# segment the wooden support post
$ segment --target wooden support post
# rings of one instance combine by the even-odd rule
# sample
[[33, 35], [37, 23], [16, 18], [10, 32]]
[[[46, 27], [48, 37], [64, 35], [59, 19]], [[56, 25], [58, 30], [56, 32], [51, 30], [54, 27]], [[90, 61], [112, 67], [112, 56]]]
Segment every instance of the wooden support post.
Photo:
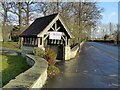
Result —
[[61, 44], [63, 44], [63, 40], [61, 40]]
[[42, 46], [44, 46], [44, 40], [42, 36]]
[[67, 46], [67, 37], [66, 35], [65, 42], [65, 46]]
[[55, 31], [57, 31], [57, 22], [55, 22]]
[[40, 36], [38, 39], [37, 37], [38, 41], [38, 46], [39, 48], [42, 44], [42, 40]]
[[42, 39], [45, 40], [49, 35], [48, 34]]
[[53, 38], [51, 41], [51, 44], [53, 44]]
[[59, 40], [57, 40], [57, 44], [60, 44], [59, 42], [61, 41]]
[[64, 40], [65, 42], [65, 39], [63, 35], [62, 37]]
[[70, 46], [70, 39], [68, 39], [68, 46]]
[[61, 28], [59, 27], [55, 30], [57, 31]]
[[38, 40], [38, 47], [43, 48], [41, 49], [45, 50], [44, 45], [44, 38], [43, 37], [39, 37]]
[[56, 40], [53, 40], [53, 45], [55, 41]]
[[50, 27], [53, 29], [54, 32], [56, 30], [52, 27]]

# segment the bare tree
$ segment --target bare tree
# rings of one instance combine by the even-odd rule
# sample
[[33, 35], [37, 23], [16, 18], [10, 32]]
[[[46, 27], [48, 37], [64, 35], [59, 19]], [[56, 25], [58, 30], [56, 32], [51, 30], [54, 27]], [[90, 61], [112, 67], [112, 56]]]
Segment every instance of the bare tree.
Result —
[[21, 31], [22, 25], [22, 3], [20, 2], [18, 2], [18, 6], [19, 12], [18, 11], [19, 23], [19, 31]]
[[30, 23], [30, 18], [32, 14], [29, 13], [32, 12], [36, 11], [36, 7], [35, 9], [32, 5], [36, 3], [37, 2], [30, 2], [30, 0], [26, 1], [28, 2], [23, 2], [23, 3], [22, 7], [24, 16], [22, 17], [24, 18], [26, 27], [28, 27]]
[[[78, 34], [79, 35], [76, 35], [79, 41], [79, 38], [84, 39], [85, 37], [83, 36], [87, 36], [84, 34], [87, 34], [88, 31], [90, 35], [90, 33], [91, 27], [95, 27], [99, 21], [100, 18], [101, 20], [101, 16], [100, 12], [101, 13], [103, 9], [99, 7], [98, 7], [96, 2], [78, 2], [80, 3], [74, 2], [71, 7], [73, 9], [71, 9], [73, 13], [74, 23], [76, 26], [74, 29]], [[80, 27], [77, 27], [78, 26]]]
[[[2, 31], [3, 35], [2, 33], [3, 37], [3, 41], [5, 41], [5, 34], [6, 30], [5, 32], [5, 27], [8, 21], [8, 12], [10, 8], [11, 8], [10, 3], [4, 2], [2, 2], [0, 3], [1, 5], [2, 10], [0, 12], [3, 18], [2, 25]], [[2, 11], [3, 9], [3, 13]]]
[[21, 31], [22, 25], [22, 2], [13, 2], [11, 5], [12, 8], [7, 11], [11, 12], [13, 14], [18, 16], [19, 29], [19, 31]]
[[[15, 17], [8, 17], [8, 12], [12, 13], [11, 16], [16, 15], [18, 18], [19, 29], [20, 31], [22, 30], [22, 26], [25, 25], [28, 27], [32, 17], [32, 13], [37, 12], [35, 13], [43, 14], [44, 16], [55, 13], [59, 13], [63, 18], [64, 21], [76, 38], [78, 38], [78, 41], [87, 37], [89, 36], [91, 31], [91, 27], [94, 28], [97, 24], [101, 18], [101, 13], [103, 9], [98, 6], [96, 2], [79, 2], [81, 3], [75, 2], [62, 2], [62, 0], [59, 2], [40, 2], [36, 3], [30, 2], [30, 0], [26, 1], [28, 2], [21, 2], [3, 3], [2, 5], [4, 12], [4, 14], [2, 11], [2, 14], [4, 18], [3, 26], [4, 28], [6, 21]], [[16, 18], [15, 19], [16, 21]]]
[[48, 7], [49, 3], [50, 2], [41, 2], [37, 3], [37, 10], [38, 12], [43, 14], [45, 17], [48, 13], [47, 14], [48, 10], [48, 9], [51, 9]]

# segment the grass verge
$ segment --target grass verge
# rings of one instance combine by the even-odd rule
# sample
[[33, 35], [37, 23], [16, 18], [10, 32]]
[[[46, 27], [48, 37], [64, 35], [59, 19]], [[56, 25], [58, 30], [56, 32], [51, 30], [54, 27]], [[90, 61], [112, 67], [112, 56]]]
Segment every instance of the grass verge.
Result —
[[13, 79], [18, 75], [28, 69], [29, 67], [26, 62], [25, 58], [24, 58], [21, 56], [16, 54], [12, 54], [7, 52], [3, 52], [0, 54], [0, 58], [1, 56], [2, 58], [0, 61], [1, 63], [2, 61], [1, 65], [2, 63], [2, 68], [0, 68], [0, 74], [2, 74], [2, 86], [3, 86], [8, 83], [11, 79]]

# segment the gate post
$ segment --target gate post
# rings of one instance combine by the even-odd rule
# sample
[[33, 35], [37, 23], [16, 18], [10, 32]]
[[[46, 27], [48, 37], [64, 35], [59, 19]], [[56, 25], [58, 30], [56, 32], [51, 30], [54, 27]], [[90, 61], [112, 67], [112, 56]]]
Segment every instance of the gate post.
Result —
[[70, 46], [65, 46], [65, 51], [64, 55], [65, 53], [64, 57], [65, 55], [65, 60], [69, 60], [70, 58], [70, 49], [71, 51]]
[[44, 46], [44, 42], [43, 37], [39, 37], [38, 40], [38, 47], [43, 48], [41, 49], [45, 50]]

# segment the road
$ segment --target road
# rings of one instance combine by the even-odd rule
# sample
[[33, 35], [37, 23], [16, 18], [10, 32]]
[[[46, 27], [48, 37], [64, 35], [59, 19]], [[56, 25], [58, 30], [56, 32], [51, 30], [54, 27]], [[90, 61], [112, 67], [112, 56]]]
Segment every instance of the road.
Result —
[[108, 43], [107, 44], [105, 43], [98, 43], [94, 42], [90, 43], [89, 41], [90, 45], [91, 45], [103, 51], [104, 53], [105, 54], [109, 56], [112, 56], [110, 57], [116, 60], [119, 60], [118, 55], [118, 48], [120, 48], [119, 46], [116, 46], [112, 44]]
[[44, 88], [116, 88], [120, 87], [120, 81], [117, 79], [120, 79], [120, 73], [118, 73], [120, 69], [118, 69], [119, 62], [117, 56], [118, 55], [117, 46], [113, 46], [108, 44], [104, 44], [93, 42], [86, 42], [84, 46], [79, 54], [76, 58], [69, 61], [61, 62], [57, 63], [57, 66], [60, 68], [61, 72], [58, 76], [56, 76], [53, 78], [49, 78], [46, 84], [43, 89], [44, 90]]

